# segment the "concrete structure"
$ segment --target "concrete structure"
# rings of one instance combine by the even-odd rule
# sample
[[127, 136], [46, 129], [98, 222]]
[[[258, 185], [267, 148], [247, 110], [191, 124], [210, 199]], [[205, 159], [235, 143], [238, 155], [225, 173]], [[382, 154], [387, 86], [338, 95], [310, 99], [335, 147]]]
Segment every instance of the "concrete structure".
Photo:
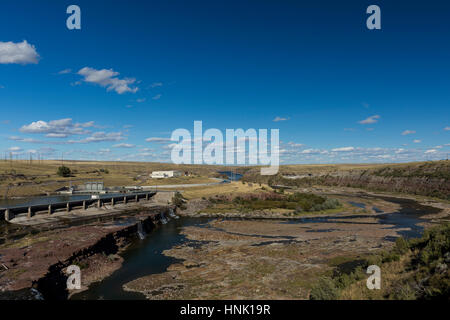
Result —
[[151, 175], [151, 178], [156, 179], [167, 178], [174, 177], [178, 177], [182, 175], [182, 172], [174, 170], [169, 170], [171, 171], [153, 171]]
[[85, 190], [89, 192], [101, 192], [105, 190], [104, 187], [104, 183], [102, 182], [86, 182], [85, 185]]
[[150, 192], [133, 193], [121, 195], [105, 196], [97, 199], [81, 200], [72, 200], [61, 202], [56, 202], [49, 204], [43, 204], [19, 206], [8, 208], [0, 208], [0, 213], [4, 213], [4, 218], [6, 221], [10, 221], [20, 214], [26, 214], [27, 218], [31, 218], [39, 212], [51, 215], [57, 211], [63, 211], [70, 212], [75, 209], [80, 209], [87, 210], [90, 206], [94, 206], [100, 208], [107, 204], [111, 205], [113, 207], [119, 202], [126, 204], [129, 202], [133, 202], [137, 203], [142, 199], [148, 200], [157, 193], [149, 191]]

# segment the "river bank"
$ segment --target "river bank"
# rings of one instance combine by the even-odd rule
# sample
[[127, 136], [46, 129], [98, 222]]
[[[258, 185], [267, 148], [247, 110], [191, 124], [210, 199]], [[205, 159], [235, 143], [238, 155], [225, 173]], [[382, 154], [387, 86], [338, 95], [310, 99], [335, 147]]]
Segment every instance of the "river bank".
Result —
[[[31, 234], [0, 246], [0, 262], [5, 262], [9, 269], [0, 271], [0, 299], [32, 298], [29, 287], [37, 288], [48, 299], [248, 299], [307, 299], [314, 281], [322, 274], [331, 270], [337, 262], [357, 260], [370, 254], [391, 248], [395, 239], [401, 236], [412, 238], [420, 236], [425, 228], [449, 217], [449, 208], [446, 203], [430, 202], [434, 207], [424, 205], [425, 200], [404, 199], [382, 194], [372, 194], [346, 190], [326, 190], [313, 192], [332, 195], [340, 200], [343, 206], [339, 212], [323, 214], [307, 213], [292, 217], [282, 212], [268, 212], [240, 215], [236, 213], [202, 214], [198, 213], [205, 204], [203, 199], [190, 200], [186, 203], [187, 209], [178, 212], [182, 217], [161, 226], [161, 216], [140, 211], [107, 221], [97, 222], [80, 226], [73, 226]], [[69, 294], [66, 290], [64, 269], [70, 264], [78, 264], [82, 272], [82, 291]], [[138, 238], [138, 224], [140, 220], [148, 236], [143, 240]]]
[[196, 246], [181, 244], [162, 252], [165, 256], [178, 260], [170, 265], [165, 272], [152, 274], [130, 281], [123, 286], [125, 290], [144, 294], [147, 299], [308, 299], [311, 289], [318, 278], [333, 269], [336, 265], [350, 261], [358, 261], [369, 255], [391, 248], [398, 237], [412, 238], [419, 237], [428, 226], [433, 225], [429, 216], [440, 214], [442, 209], [424, 206], [411, 199], [401, 199], [393, 197], [366, 195], [357, 197], [357, 203], [354, 194], [346, 195], [340, 194], [341, 201], [352, 202], [351, 206], [355, 208], [355, 212], [342, 212], [326, 216], [310, 214], [295, 219], [283, 217], [256, 217], [238, 216], [234, 213], [220, 217], [213, 214], [203, 215], [211, 219], [206, 225], [182, 227], [181, 233], [187, 240], [196, 242]]
[[145, 232], [151, 232], [169, 213], [169, 206], [159, 206], [161, 207], [142, 208], [126, 212], [119, 216], [114, 216], [104, 220], [100, 218], [93, 222], [69, 224], [48, 230], [40, 230], [30, 227], [20, 229], [20, 233], [10, 235], [8, 239], [0, 245], [0, 260], [2, 267], [0, 273], [0, 297], [13, 298], [29, 297], [29, 288], [33, 288], [39, 291], [45, 299], [66, 299], [70, 296], [66, 288], [67, 275], [65, 273], [65, 267], [74, 264], [80, 267], [82, 274], [82, 290], [87, 289], [91, 283], [98, 281], [108, 276], [121, 267], [123, 260], [119, 254], [125, 250], [138, 236], [139, 223]]

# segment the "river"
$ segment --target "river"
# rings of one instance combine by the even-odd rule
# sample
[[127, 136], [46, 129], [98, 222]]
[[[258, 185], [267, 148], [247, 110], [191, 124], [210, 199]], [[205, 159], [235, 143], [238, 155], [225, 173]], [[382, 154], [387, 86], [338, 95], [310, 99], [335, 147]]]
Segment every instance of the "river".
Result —
[[154, 229], [144, 240], [136, 240], [126, 251], [121, 254], [124, 260], [122, 267], [107, 278], [100, 282], [95, 283], [90, 286], [88, 290], [75, 295], [70, 299], [77, 300], [89, 300], [96, 299], [119, 300], [127, 300], [146, 299], [143, 295], [139, 293], [124, 291], [122, 287], [125, 283], [146, 275], [165, 272], [168, 266], [174, 263], [176, 259], [163, 255], [163, 251], [188, 241], [180, 232], [183, 227], [196, 225], [197, 226], [206, 224], [211, 219], [207, 218], [188, 218], [182, 217], [179, 219], [173, 219], [167, 224]]
[[[184, 235], [180, 234], [182, 228], [188, 226], [205, 226], [211, 218], [183, 218], [172, 220], [167, 224], [157, 228], [143, 240], [137, 240], [121, 255], [124, 259], [123, 266], [109, 277], [100, 282], [92, 284], [88, 290], [71, 297], [75, 300], [92, 299], [110, 299], [114, 300], [137, 299], [144, 299], [143, 294], [124, 291], [122, 287], [125, 283], [147, 275], [165, 272], [168, 266], [174, 263], [176, 259], [164, 255], [163, 251], [184, 243], [188, 241]], [[379, 197], [402, 206], [397, 213], [387, 214], [381, 214], [379, 224], [393, 225], [393, 228], [405, 228], [409, 229], [398, 232], [403, 236], [409, 238], [419, 237], [423, 233], [423, 228], [417, 224], [423, 221], [420, 215], [437, 212], [439, 209], [423, 206], [412, 200], [387, 197]], [[346, 218], [340, 217], [317, 217], [286, 221], [285, 223], [318, 223], [338, 219], [345, 223], [353, 223], [351, 219], [365, 217], [373, 217], [373, 215], [358, 215]], [[387, 239], [394, 242], [394, 239]]]

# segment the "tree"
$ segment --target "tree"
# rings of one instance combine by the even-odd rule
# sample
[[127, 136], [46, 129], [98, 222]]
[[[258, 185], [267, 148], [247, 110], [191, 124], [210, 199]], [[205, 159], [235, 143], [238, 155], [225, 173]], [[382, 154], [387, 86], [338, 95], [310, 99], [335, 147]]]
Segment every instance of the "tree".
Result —
[[65, 166], [61, 166], [59, 167], [57, 172], [58, 176], [65, 177], [69, 177], [71, 175], [71, 171], [70, 168], [69, 168]]

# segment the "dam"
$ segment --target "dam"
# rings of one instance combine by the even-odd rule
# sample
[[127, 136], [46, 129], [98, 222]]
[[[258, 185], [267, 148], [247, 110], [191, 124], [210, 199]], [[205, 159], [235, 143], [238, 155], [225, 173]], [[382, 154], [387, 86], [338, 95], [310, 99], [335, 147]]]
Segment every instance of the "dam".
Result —
[[57, 213], [69, 213], [76, 209], [78, 213], [83, 210], [87, 213], [94, 211], [93, 208], [98, 209], [112, 209], [117, 205], [121, 205], [122, 208], [129, 203], [133, 203], [136, 204], [143, 200], [148, 201], [157, 193], [153, 191], [151, 192], [143, 192], [93, 196], [88, 195], [75, 197], [75, 199], [71, 197], [64, 201], [57, 198], [37, 198], [39, 201], [26, 201], [22, 204], [0, 207], [0, 217], [3, 216], [5, 221], [12, 223], [19, 223], [30, 222], [33, 217], [37, 215], [41, 216], [45, 215], [50, 216]]

